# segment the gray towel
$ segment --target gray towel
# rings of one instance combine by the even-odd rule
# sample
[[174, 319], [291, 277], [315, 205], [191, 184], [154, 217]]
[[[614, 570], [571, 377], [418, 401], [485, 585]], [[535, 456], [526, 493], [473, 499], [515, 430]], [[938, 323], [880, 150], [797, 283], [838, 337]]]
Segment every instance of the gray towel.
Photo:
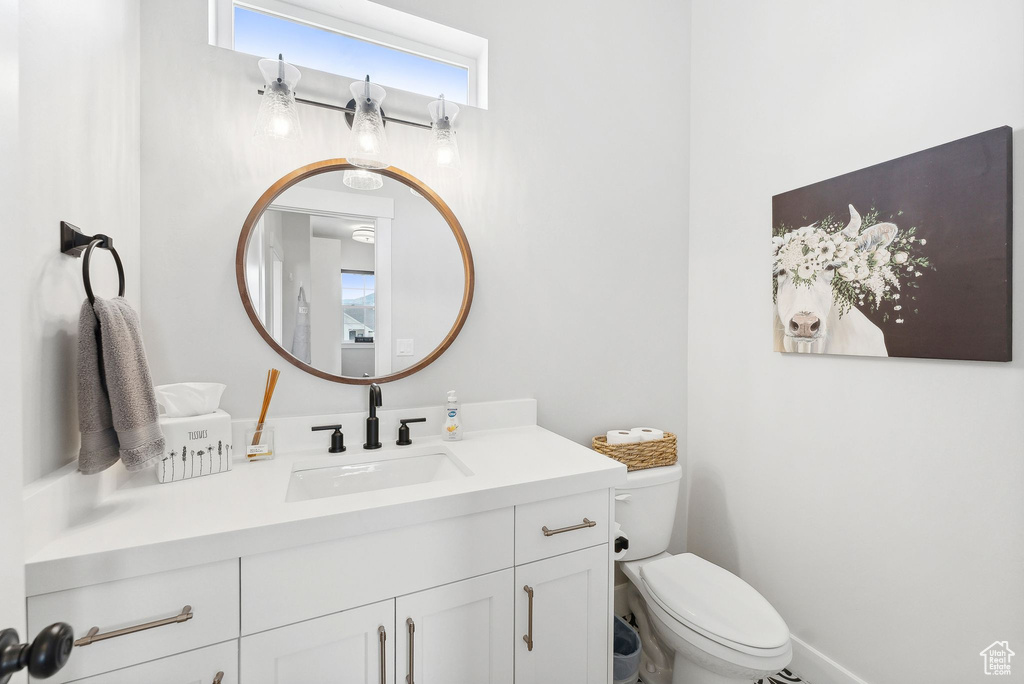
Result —
[[296, 315], [291, 354], [305, 363], [311, 364], [311, 320], [309, 304], [305, 296], [304, 288], [300, 285], [297, 304]]
[[94, 306], [86, 300], [82, 306], [79, 324], [78, 403], [81, 440], [78, 469], [85, 474], [97, 473], [111, 466], [120, 458], [129, 471], [137, 471], [147, 466], [164, 451], [164, 439], [159, 426], [157, 404], [142, 340], [139, 317], [122, 296], [107, 301], [97, 297]]

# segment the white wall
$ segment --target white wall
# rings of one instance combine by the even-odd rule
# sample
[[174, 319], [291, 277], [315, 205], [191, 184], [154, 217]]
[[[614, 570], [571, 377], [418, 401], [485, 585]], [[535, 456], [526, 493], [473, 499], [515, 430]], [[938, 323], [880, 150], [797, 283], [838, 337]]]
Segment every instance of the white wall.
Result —
[[[612, 1], [486, 3], [464, 0], [431, 3], [391, 0], [387, 3], [490, 39], [489, 111], [463, 108], [458, 126], [465, 171], [461, 181], [443, 182], [425, 162], [426, 133], [406, 127], [388, 126], [395, 164], [437, 188], [463, 223], [476, 259], [477, 289], [469, 322], [451, 349], [427, 370], [383, 388], [385, 406], [412, 406], [442, 401], [446, 390], [456, 387], [463, 402], [532, 395], [539, 400], [541, 424], [582, 442], [611, 427], [654, 424], [683, 434], [685, 409], [687, 156], [687, 3], [646, 4], [628, 9]], [[289, 171], [311, 161], [344, 155], [347, 130], [339, 113], [303, 107], [303, 143], [271, 150], [251, 138], [261, 79], [254, 58], [207, 45], [207, 0], [143, 0], [143, 263], [145, 323], [155, 381], [212, 380], [228, 383], [223, 407], [238, 417], [256, 414], [268, 366], [283, 370], [271, 412], [283, 416], [362, 409], [366, 400], [364, 387], [331, 384], [294, 369], [264, 344], [243, 313], [235, 285], [233, 255], [244, 216], [265, 188]], [[347, 80], [305, 70], [298, 89], [303, 96], [335, 102], [347, 101]], [[384, 105], [389, 114], [425, 120], [427, 98], [392, 91]], [[166, 262], [191, 262], [194, 278], [183, 283], [173, 281]], [[173, 333], [185, 326], [218, 330], [213, 339], [183, 339]], [[536, 341], [520, 323], [527, 317], [549, 333], [547, 340]]]
[[[693, 9], [689, 344], [689, 549], [742, 575], [778, 608], [797, 637], [871, 684], [982, 680], [980, 651], [997, 638], [1023, 647], [1024, 495], [1024, 358], [1022, 316], [1017, 316], [1013, 364], [783, 355], [772, 352], [768, 254], [772, 195], [1004, 124], [1016, 127], [1015, 161], [1020, 164], [1024, 115], [1024, 5], [1019, 0], [811, 1], [695, 0]], [[815, 684], [842, 681], [835, 670], [807, 671], [822, 665], [800, 653], [807, 678]], [[1024, 302], [1024, 278], [1017, 278], [1015, 299]], [[1013, 196], [1024, 198], [1020, 173]], [[1019, 239], [1014, 260], [1024, 264]]]
[[[465, 286], [465, 279], [461, 254], [453, 233], [439, 212], [423, 198], [412, 194], [402, 185], [395, 193], [395, 218], [392, 223], [391, 254], [391, 302], [392, 372], [398, 372], [421, 360], [443, 341], [458, 317]], [[397, 339], [413, 339], [414, 351], [413, 356], [397, 356]], [[528, 325], [530, 321], [518, 321], [519, 326]]]
[[[23, 467], [22, 456], [23, 436], [21, 394], [22, 379], [21, 364], [21, 320], [24, 303], [24, 285], [21, 268], [0, 268], [0, 291], [7, 293], [9, 319], [5, 327], [6, 334], [0, 344], [0, 398], [0, 409], [7, 422], [4, 431], [4, 448], [0, 453], [0, 467], [5, 475], [0, 480], [0, 514], [5, 521], [0, 527], [0, 548], [5, 550], [0, 559], [0, 629], [15, 628], [24, 636], [25, 615], [23, 557], [20, 552], [12, 552], [23, 548], [22, 509], [20, 505]], [[0, 160], [0, 201], [8, 216], [15, 218], [15, 227], [21, 219], [17, 177], [19, 166], [19, 109], [18, 0], [0, 0], [0, 72], [15, 76], [0, 92]], [[9, 228], [5, 233], [5, 247], [15, 255], [25, 248], [26, 241], [19, 230]], [[14, 683], [20, 684], [28, 679], [23, 676]]]
[[[25, 306], [21, 308], [22, 427], [26, 436], [23, 450], [24, 482], [32, 481], [77, 457], [76, 355], [77, 323], [84, 292], [80, 260], [60, 254], [58, 247], [59, 222], [64, 219], [91, 233], [104, 232], [113, 238], [126, 270], [127, 298], [136, 306], [140, 303], [139, 206], [140, 167], [139, 0], [86, 0], [59, 3], [48, 0], [21, 0], [19, 22], [20, 142], [19, 191], [23, 219], [9, 231], [18, 233], [25, 246], [9, 254], [21, 270]], [[100, 296], [113, 297], [117, 290], [116, 270], [109, 255], [98, 253], [93, 262], [94, 292]]]

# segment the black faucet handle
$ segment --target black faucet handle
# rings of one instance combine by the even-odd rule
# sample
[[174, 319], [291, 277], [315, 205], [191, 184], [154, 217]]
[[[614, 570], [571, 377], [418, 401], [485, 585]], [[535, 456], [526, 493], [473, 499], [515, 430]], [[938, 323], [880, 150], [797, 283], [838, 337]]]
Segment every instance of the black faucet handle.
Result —
[[409, 423], [414, 423], [427, 422], [425, 416], [420, 418], [400, 419], [399, 437], [396, 444], [402, 446], [411, 445], [412, 443], [410, 429], [408, 426]]
[[312, 431], [333, 430], [333, 434], [331, 436], [331, 445], [329, 449], [329, 453], [340, 453], [346, 450], [344, 443], [344, 436], [340, 429], [344, 426], [340, 424], [335, 425], [331, 425], [315, 426], [311, 428]]

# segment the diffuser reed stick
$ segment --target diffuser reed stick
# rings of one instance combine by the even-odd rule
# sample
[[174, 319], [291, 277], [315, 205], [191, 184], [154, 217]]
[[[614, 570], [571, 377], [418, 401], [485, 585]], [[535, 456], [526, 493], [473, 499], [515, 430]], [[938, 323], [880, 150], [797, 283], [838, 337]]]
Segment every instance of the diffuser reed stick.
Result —
[[272, 398], [280, 373], [279, 369], [273, 368], [268, 371], [262, 406], [252, 443], [253, 446], [257, 445], [262, 435], [263, 428]]

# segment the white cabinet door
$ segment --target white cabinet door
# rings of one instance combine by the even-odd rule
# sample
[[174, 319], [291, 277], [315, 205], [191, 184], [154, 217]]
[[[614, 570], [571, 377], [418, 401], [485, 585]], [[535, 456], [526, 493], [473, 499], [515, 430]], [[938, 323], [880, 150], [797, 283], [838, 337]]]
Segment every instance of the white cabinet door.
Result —
[[513, 653], [514, 623], [513, 608], [514, 570], [508, 569], [398, 598], [396, 606], [399, 681], [405, 681], [409, 684], [513, 684]]
[[611, 621], [608, 599], [609, 550], [607, 545], [602, 545], [516, 567], [516, 596], [515, 621], [516, 627], [515, 684], [550, 684], [554, 682], [571, 682], [575, 684], [606, 684], [608, 680], [608, 637]]
[[238, 644], [236, 639], [227, 642], [156, 660], [76, 681], [77, 684], [238, 684]]
[[247, 636], [241, 639], [241, 675], [245, 684], [306, 684], [326, 682], [333, 684], [394, 684], [394, 600], [389, 600]]

